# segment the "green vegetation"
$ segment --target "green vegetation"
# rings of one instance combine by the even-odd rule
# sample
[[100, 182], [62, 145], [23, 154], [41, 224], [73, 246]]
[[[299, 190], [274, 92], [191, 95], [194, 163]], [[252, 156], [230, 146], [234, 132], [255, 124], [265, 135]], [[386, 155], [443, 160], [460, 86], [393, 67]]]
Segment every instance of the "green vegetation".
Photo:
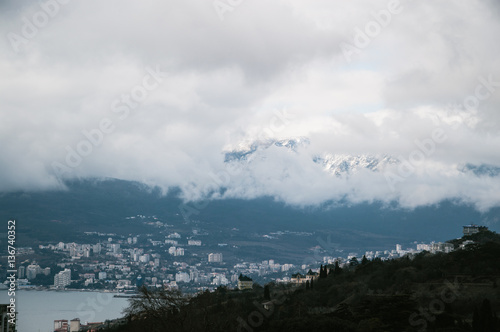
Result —
[[451, 243], [454, 245], [455, 249], [457, 248], [465, 242], [468, 241], [472, 241], [477, 244], [483, 244], [489, 242], [499, 242], [499, 236], [497, 233], [487, 230], [483, 230], [479, 232], [471, 235], [464, 236], [461, 238], [448, 241], [447, 242]]
[[[350, 331], [354, 332], [401, 331], [454, 331], [489, 332], [500, 331], [498, 312], [500, 308], [500, 291], [497, 286], [500, 276], [500, 235], [490, 232], [470, 236], [478, 241], [448, 254], [423, 252], [415, 256], [387, 261], [362, 259], [360, 263], [353, 260], [343, 269], [338, 264], [322, 267], [318, 278], [313, 283], [294, 286], [271, 283], [263, 287], [255, 287], [253, 291], [242, 292], [221, 287], [214, 292], [205, 292], [189, 299], [176, 292], [143, 288], [140, 297], [133, 299], [126, 312], [127, 324], [107, 330], [110, 331], [318, 331]], [[458, 245], [470, 237], [461, 239]]]

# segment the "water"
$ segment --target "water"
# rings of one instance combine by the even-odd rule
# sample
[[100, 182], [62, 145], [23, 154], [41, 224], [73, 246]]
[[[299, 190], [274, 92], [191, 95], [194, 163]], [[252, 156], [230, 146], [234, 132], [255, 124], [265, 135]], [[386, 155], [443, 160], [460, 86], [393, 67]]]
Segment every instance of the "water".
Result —
[[[90, 322], [103, 322], [107, 319], [115, 319], [123, 316], [122, 310], [128, 306], [128, 300], [125, 298], [114, 298], [112, 293], [88, 292], [77, 292], [73, 291], [69, 292], [49, 291], [17, 290], [16, 293], [16, 308], [18, 312], [17, 321], [18, 332], [53, 332], [54, 325], [52, 321], [63, 319], [70, 321], [71, 319], [80, 318], [81, 323]], [[8, 304], [10, 299], [6, 290], [0, 291], [0, 303]]]

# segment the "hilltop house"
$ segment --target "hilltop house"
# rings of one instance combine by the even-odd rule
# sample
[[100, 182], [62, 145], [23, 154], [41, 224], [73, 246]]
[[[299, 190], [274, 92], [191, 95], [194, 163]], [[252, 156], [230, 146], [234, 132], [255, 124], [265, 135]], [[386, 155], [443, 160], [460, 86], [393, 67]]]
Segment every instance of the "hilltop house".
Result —
[[307, 281], [311, 282], [311, 280], [319, 278], [318, 277], [318, 273], [316, 272], [314, 272], [310, 269], [305, 276], [299, 273], [292, 274], [291, 279], [290, 278], [291, 283], [300, 284], [306, 283]]
[[250, 278], [241, 274], [240, 275], [238, 279], [238, 289], [241, 290], [252, 289], [253, 287], [253, 280]]
[[313, 279], [317, 279], [319, 275], [317, 272], [313, 272], [310, 268], [306, 275], [306, 280], [310, 281], [310, 283]]
[[479, 232], [488, 230], [489, 229], [485, 226], [480, 226], [473, 224], [469, 224], [471, 225], [467, 225], [463, 226], [463, 234], [464, 236], [474, 234]]
[[299, 273], [294, 273], [296, 274], [292, 274], [291, 279], [290, 278], [291, 283], [300, 284], [305, 283], [306, 281], [306, 277], [303, 275]]

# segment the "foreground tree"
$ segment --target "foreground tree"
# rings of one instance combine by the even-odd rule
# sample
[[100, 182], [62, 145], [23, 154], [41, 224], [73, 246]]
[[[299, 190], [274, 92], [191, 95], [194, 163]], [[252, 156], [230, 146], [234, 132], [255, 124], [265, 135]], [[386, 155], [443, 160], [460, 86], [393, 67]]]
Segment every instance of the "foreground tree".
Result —
[[175, 326], [182, 329], [185, 318], [182, 314], [181, 310], [188, 302], [188, 298], [184, 297], [179, 290], [157, 289], [151, 290], [144, 286], [141, 287], [139, 296], [131, 298], [129, 306], [122, 312], [131, 320], [140, 320], [146, 323], [144, 328], [151, 331], [172, 329]]
[[264, 290], [264, 298], [265, 300], [269, 300], [271, 299], [270, 294], [270, 290], [269, 285], [265, 285]]
[[368, 260], [364, 254], [361, 261], [361, 265], [366, 265], [368, 262]]
[[336, 276], [340, 275], [342, 272], [342, 267], [341, 269], [338, 261], [335, 262], [335, 263], [333, 275]]

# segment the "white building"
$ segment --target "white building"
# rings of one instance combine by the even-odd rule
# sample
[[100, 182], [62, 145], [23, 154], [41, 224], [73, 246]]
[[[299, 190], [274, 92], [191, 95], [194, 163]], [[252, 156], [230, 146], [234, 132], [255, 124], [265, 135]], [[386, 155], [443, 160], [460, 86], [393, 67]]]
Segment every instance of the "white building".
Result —
[[223, 257], [222, 253], [210, 253], [208, 256], [208, 262], [212, 262], [214, 263], [218, 262], [219, 263], [223, 261]]
[[223, 285], [225, 285], [229, 284], [229, 281], [224, 274], [218, 274], [216, 275], [215, 275], [213, 280], [212, 281], [212, 285], [218, 286]]
[[437, 243], [432, 243], [431, 246], [431, 252], [443, 252], [448, 253], [452, 251], [453, 251], [454, 246], [450, 243], [445, 243], [439, 242]]
[[26, 267], [21, 265], [20, 267], [19, 265], [18, 272], [18, 277], [19, 279], [23, 279], [25, 277], [26, 271]]
[[201, 240], [188, 240], [188, 245], [193, 246], [201, 246], [202, 242], [201, 244]]
[[111, 244], [111, 248], [113, 253], [116, 254], [120, 253], [121, 252], [120, 245], [121, 244]]
[[71, 258], [72, 257], [76, 257], [78, 252], [77, 244], [75, 243], [71, 243], [69, 249]]
[[41, 269], [39, 265], [30, 264], [26, 269], [26, 275], [27, 279], [34, 279], [41, 271]]
[[80, 329], [80, 320], [77, 318], [70, 320], [70, 332], [78, 332]]
[[98, 244], [93, 245], [92, 250], [93, 248], [93, 253], [97, 255], [101, 253], [101, 250], [102, 248], [100, 243], [96, 243]]
[[196, 282], [198, 282], [199, 276], [199, 271], [196, 269], [191, 269], [190, 272], [190, 279]]
[[67, 330], [68, 328], [68, 321], [66, 320], [54, 320], [54, 330], [62, 329]]
[[484, 226], [480, 226], [473, 224], [469, 224], [471, 225], [467, 225], [463, 226], [463, 235], [465, 236], [474, 234], [484, 230], [488, 230], [488, 228]]
[[177, 248], [173, 246], [169, 248], [169, 254], [175, 256], [184, 256], [184, 248], [180, 248], [180, 247]]
[[64, 269], [64, 271], [60, 271], [59, 273], [54, 276], [54, 286], [58, 288], [63, 288], [70, 284], [71, 282], [71, 270], [69, 269]]
[[420, 251], [430, 251], [431, 249], [429, 244], [417, 244], [417, 250]]
[[148, 254], [143, 254], [145, 255], [141, 255], [139, 258], [139, 261], [145, 263], [149, 262], [150, 260], [150, 255]]
[[131, 282], [130, 280], [122, 279], [120, 280], [118, 280], [116, 288], [126, 288], [131, 286]]
[[175, 276], [175, 281], [178, 282], [188, 282], [190, 281], [190, 277], [188, 273], [184, 272], [178, 272]]

